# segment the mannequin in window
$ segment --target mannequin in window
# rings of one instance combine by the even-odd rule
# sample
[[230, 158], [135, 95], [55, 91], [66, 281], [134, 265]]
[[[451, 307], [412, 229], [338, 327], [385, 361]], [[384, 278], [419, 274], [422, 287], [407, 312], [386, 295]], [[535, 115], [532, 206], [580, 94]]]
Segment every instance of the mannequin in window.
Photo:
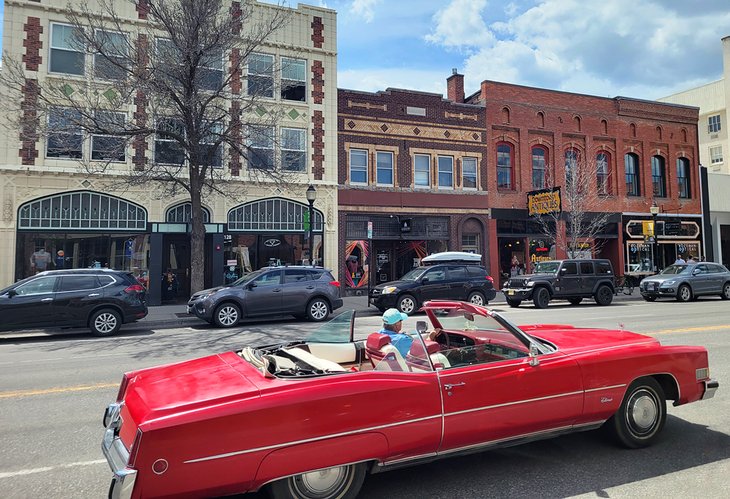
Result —
[[41, 272], [47, 270], [51, 262], [51, 253], [46, 252], [45, 248], [40, 248], [31, 255], [30, 261], [31, 267], [33, 271], [37, 272]]

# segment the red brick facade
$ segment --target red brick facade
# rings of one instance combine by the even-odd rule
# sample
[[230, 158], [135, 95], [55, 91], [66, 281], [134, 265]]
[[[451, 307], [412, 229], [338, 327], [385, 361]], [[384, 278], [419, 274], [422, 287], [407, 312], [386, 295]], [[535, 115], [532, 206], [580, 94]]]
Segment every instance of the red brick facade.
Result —
[[324, 35], [324, 26], [322, 20], [322, 18], [318, 16], [314, 16], [311, 24], [312, 32], [311, 39], [315, 48], [322, 48], [323, 44], [325, 40]]
[[311, 93], [314, 104], [322, 104], [324, 97], [324, 67], [322, 62], [316, 59], [312, 64], [312, 76], [311, 81], [312, 89]]
[[137, 9], [139, 19], [146, 20], [148, 17], [149, 11], [149, 7], [148, 0], [137, 0], [136, 11]]
[[24, 30], [26, 34], [26, 39], [22, 42], [25, 49], [25, 54], [23, 54], [22, 59], [26, 66], [26, 70], [33, 71], [38, 71], [39, 65], [42, 64], [42, 57], [40, 54], [42, 47], [42, 43], [40, 37], [44, 30], [40, 23], [40, 19], [36, 17], [28, 17], [27, 22], [24, 26]]
[[[39, 136], [38, 131], [39, 121], [37, 108], [40, 89], [37, 80], [28, 78], [22, 88], [23, 101], [21, 105], [22, 112], [20, 138], [22, 144], [19, 153], [23, 165], [35, 165], [35, 161], [39, 154], [36, 146]], [[23, 45], [25, 52], [22, 56], [22, 60], [25, 64], [25, 69], [29, 71], [37, 71], [43, 59], [40, 54], [43, 47], [40, 37], [44, 30], [38, 17], [29, 17], [23, 27], [26, 35]]]
[[322, 111], [315, 110], [312, 117], [313, 129], [313, 135], [312, 144], [313, 152], [312, 154], [313, 168], [312, 172], [316, 180], [322, 180], [324, 173], [324, 162], [325, 158], [324, 153], [324, 116]]

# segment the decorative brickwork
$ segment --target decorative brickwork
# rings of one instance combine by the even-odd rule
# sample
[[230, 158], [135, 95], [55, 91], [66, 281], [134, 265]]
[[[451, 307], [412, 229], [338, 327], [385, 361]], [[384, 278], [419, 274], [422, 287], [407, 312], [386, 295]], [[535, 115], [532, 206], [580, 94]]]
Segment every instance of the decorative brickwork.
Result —
[[231, 75], [230, 86], [232, 94], [239, 95], [241, 92], [242, 86], [241, 77], [242, 69], [240, 65], [240, 49], [233, 48], [229, 57], [230, 63], [230, 68]]
[[43, 32], [43, 27], [41, 26], [40, 19], [36, 17], [28, 17], [27, 22], [24, 26], [24, 30], [26, 34], [26, 38], [23, 42], [23, 46], [25, 47], [25, 54], [23, 54], [22, 59], [26, 66], [26, 70], [33, 71], [38, 71], [39, 64], [42, 64], [42, 57], [40, 54], [42, 47], [42, 43], [40, 40], [40, 36]]
[[312, 73], [313, 75], [311, 80], [312, 88], [312, 97], [315, 104], [322, 104], [324, 97], [324, 70], [323, 63], [316, 59], [312, 64]]
[[147, 20], [149, 12], [149, 5], [148, 0], [138, 0], [136, 7], [138, 14], [139, 19]]
[[324, 153], [324, 117], [322, 111], [315, 110], [312, 117], [313, 127], [313, 136], [312, 145], [313, 151], [312, 155], [313, 165], [313, 173], [315, 180], [322, 180], [324, 173], [324, 162], [325, 158]]
[[311, 24], [312, 32], [311, 39], [313, 43], [315, 48], [322, 48], [324, 41], [324, 34], [323, 36], [324, 28], [322, 18], [318, 16], [314, 16]]
[[[139, 135], [134, 137], [133, 143], [134, 153], [132, 160], [135, 169], [139, 170], [143, 170], [147, 162], [147, 143], [144, 136]], [[141, 90], [137, 90], [134, 101], [136, 107], [133, 116], [137, 127], [141, 128], [147, 125], [148, 118], [146, 106], [148, 101], [145, 93]], [[144, 71], [148, 63], [148, 52], [149, 42], [146, 35], [140, 34], [137, 41], [138, 49], [138, 71]], [[138, 6], [142, 3], [141, 1]]]
[[241, 19], [242, 15], [242, 11], [241, 7], [240, 2], [232, 2], [230, 10], [231, 16], [234, 21], [233, 30], [234, 34], [238, 35], [241, 33], [242, 25]]
[[38, 156], [38, 151], [35, 144], [38, 140], [38, 130], [39, 122], [37, 112], [38, 97], [40, 91], [38, 81], [34, 79], [26, 79], [25, 84], [22, 88], [23, 96], [21, 124], [21, 130], [20, 139], [23, 145], [19, 151], [22, 164], [30, 166], [35, 164], [35, 160]]
[[[240, 101], [236, 99], [232, 99], [231, 102], [230, 112], [231, 126], [231, 134], [234, 143], [241, 144], [241, 116]], [[241, 164], [241, 155], [231, 147], [230, 152], [230, 157], [229, 166], [231, 175], [236, 176], [240, 176]]]

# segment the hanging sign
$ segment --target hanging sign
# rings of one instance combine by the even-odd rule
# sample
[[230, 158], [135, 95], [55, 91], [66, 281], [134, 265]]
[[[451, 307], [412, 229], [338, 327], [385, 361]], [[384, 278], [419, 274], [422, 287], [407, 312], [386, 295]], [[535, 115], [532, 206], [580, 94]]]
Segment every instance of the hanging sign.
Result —
[[560, 187], [556, 187], [551, 189], [545, 189], [527, 192], [527, 206], [529, 216], [544, 215], [554, 213], [560, 213], [562, 209]]

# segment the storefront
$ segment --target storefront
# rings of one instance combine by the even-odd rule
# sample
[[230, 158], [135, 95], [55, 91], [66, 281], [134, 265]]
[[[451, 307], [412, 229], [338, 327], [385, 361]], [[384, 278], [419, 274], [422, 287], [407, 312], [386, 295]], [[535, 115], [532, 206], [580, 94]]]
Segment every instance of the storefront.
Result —
[[644, 275], [653, 274], [671, 264], [681, 255], [685, 260], [691, 256], [698, 260], [705, 258], [702, 249], [701, 216], [678, 216], [660, 215], [656, 220], [656, 226], [652, 229], [652, 220], [651, 216], [631, 215], [623, 215], [623, 228], [625, 236], [623, 257], [624, 261], [623, 273]]

